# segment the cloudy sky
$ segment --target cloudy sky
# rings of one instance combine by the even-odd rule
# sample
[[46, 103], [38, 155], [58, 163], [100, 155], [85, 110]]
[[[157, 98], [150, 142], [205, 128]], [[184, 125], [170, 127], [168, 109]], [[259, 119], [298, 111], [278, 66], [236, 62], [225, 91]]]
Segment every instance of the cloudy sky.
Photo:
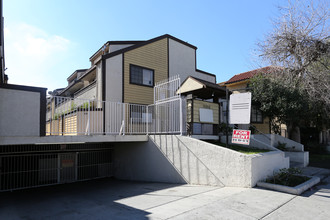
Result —
[[258, 67], [254, 55], [256, 47], [255, 43], [272, 29], [271, 19], [278, 15], [277, 5], [285, 5], [285, 0], [254, 0], [244, 1], [234, 0], [230, 1], [214, 0], [169, 0], [165, 1], [147, 0], [95, 0], [91, 1], [83, 0], [58, 0], [54, 1], [36, 0], [3, 0], [5, 25], [5, 45], [6, 73], [9, 77], [9, 83], [45, 87], [51, 90], [67, 86], [66, 78], [77, 69], [90, 68], [89, 57], [101, 47], [107, 40], [147, 40], [165, 34], [170, 34], [198, 47], [197, 54], [197, 68], [217, 74], [217, 83], [227, 80], [232, 76]]

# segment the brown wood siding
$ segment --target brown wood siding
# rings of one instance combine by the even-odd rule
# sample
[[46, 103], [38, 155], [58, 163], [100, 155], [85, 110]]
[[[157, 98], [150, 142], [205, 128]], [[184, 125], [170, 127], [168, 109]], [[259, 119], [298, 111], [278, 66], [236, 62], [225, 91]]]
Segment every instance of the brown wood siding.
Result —
[[74, 115], [66, 116], [64, 120], [64, 134], [62, 135], [69, 135], [67, 136], [73, 135], [77, 135], [77, 116], [75, 113]]
[[124, 103], [153, 104], [153, 88], [151, 87], [130, 84], [130, 64], [136, 65], [148, 68], [154, 70], [154, 83], [166, 79], [168, 76], [167, 39], [163, 39], [153, 43], [143, 46], [127, 52], [124, 55]]
[[202, 108], [210, 109], [213, 110], [213, 124], [219, 124], [219, 105], [216, 103], [212, 103], [198, 100], [194, 100], [194, 104], [193, 108], [194, 112], [193, 121], [199, 123], [200, 121], [199, 109]]

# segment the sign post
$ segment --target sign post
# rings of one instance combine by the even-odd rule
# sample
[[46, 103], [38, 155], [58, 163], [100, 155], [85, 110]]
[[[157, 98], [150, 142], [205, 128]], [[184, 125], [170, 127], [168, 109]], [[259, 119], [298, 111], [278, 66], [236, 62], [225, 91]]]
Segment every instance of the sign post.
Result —
[[234, 129], [233, 132], [232, 139], [232, 143], [248, 145], [250, 144], [250, 137], [251, 131], [249, 130], [242, 130]]

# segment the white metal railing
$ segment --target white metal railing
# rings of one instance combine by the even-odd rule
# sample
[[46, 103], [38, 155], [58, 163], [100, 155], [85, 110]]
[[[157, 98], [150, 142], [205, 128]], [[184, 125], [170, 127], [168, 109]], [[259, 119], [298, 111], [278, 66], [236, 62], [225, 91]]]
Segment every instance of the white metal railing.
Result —
[[173, 76], [168, 79], [156, 83], [154, 89], [154, 100], [155, 104], [163, 101], [175, 99], [180, 97], [181, 96], [179, 88], [180, 86], [180, 79], [179, 75], [175, 75], [177, 76]]
[[148, 133], [155, 133], [162, 134], [167, 133], [165, 134], [172, 133], [178, 133], [182, 134], [183, 130], [182, 115], [182, 101], [181, 97], [176, 99], [166, 100], [162, 102], [148, 106], [148, 114], [152, 115], [152, 121], [149, 121], [147, 128], [148, 128]]
[[105, 134], [114, 134], [118, 135], [137, 134], [168, 133], [177, 133], [182, 134], [183, 130], [182, 115], [182, 98], [177, 98], [165, 99], [155, 104], [149, 105], [142, 105], [104, 101], [92, 100], [76, 99], [65, 97], [50, 97], [47, 105], [46, 122], [46, 135], [82, 135]]

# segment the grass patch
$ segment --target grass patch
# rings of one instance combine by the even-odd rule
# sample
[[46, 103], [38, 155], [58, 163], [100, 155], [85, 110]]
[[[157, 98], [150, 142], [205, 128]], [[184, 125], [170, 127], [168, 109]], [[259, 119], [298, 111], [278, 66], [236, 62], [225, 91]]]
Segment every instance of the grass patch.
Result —
[[285, 169], [280, 169], [279, 172], [275, 173], [272, 177], [270, 177], [265, 181], [268, 183], [282, 185], [292, 187], [294, 187], [303, 183], [310, 179], [310, 177], [302, 176], [297, 175], [300, 174], [301, 174], [301, 170], [300, 170], [296, 168], [287, 168], [289, 169], [283, 168]]
[[[228, 147], [229, 149], [237, 151], [241, 153], [248, 154], [255, 154], [269, 152], [270, 150], [254, 148], [252, 147], [247, 147], [239, 145], [228, 145]], [[217, 142], [216, 143], [212, 143], [223, 147], [226, 147], [226, 144]]]

